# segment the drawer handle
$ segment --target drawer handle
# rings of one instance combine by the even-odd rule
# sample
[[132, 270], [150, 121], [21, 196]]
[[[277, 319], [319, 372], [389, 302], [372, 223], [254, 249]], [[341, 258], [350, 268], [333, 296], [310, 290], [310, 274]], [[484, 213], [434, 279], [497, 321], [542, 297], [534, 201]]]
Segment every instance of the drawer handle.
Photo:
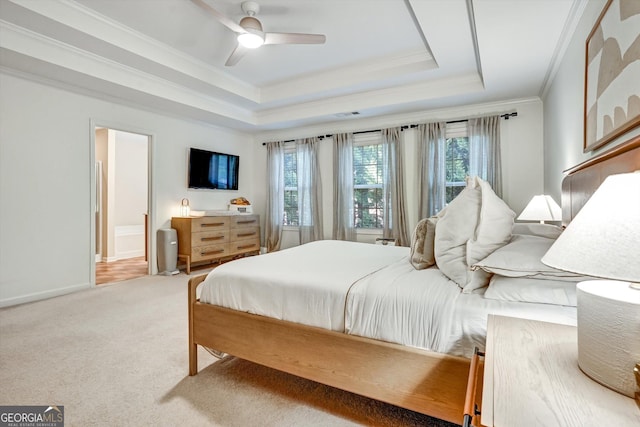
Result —
[[237, 249], [245, 249], [252, 248], [256, 246], [255, 244], [251, 244], [251, 245], [238, 246]]
[[239, 220], [238, 219], [237, 224], [252, 224], [256, 222], [256, 220]]
[[224, 236], [216, 236], [214, 237], [207, 237], [201, 238], [201, 242], [202, 240], [204, 242], [217, 240], [224, 239]]
[[224, 225], [224, 223], [223, 222], [220, 222], [216, 223], [209, 223], [201, 224], [201, 227], [215, 227]]
[[244, 237], [257, 235], [256, 234], [256, 232], [253, 232], [249, 233], [240, 233], [236, 236], [240, 237]]
[[220, 249], [213, 251], [201, 252], [201, 255], [209, 255], [223, 253], [224, 251], [224, 249]]

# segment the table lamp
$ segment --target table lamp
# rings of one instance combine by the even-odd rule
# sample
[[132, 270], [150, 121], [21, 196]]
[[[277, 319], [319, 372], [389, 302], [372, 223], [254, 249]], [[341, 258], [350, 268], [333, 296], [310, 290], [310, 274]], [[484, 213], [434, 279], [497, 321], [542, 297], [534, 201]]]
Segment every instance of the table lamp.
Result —
[[190, 206], [189, 201], [186, 197], [181, 200], [180, 211], [180, 215], [183, 217], [189, 217], [190, 215]]
[[639, 390], [634, 377], [634, 367], [640, 360], [640, 172], [611, 175], [605, 180], [543, 257], [541, 262], [554, 268], [608, 280], [581, 281], [577, 286], [578, 365], [583, 372], [596, 381], [631, 398]]
[[560, 206], [555, 202], [551, 196], [547, 195], [536, 195], [531, 200], [517, 219], [527, 221], [540, 221], [540, 223], [544, 225], [544, 221], [562, 221], [562, 214]]

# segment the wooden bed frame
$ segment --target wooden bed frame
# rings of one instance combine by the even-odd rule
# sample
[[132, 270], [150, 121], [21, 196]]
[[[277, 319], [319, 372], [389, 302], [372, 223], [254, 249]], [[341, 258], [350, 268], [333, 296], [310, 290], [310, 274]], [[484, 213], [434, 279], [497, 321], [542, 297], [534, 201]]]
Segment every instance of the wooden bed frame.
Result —
[[[195, 291], [206, 276], [202, 275], [190, 279], [188, 294], [189, 324], [189, 375], [197, 374], [197, 346], [201, 345], [304, 378], [459, 424], [462, 420], [470, 363], [469, 359], [447, 355], [274, 319], [232, 310], [199, 302]], [[567, 171], [568, 175], [563, 181], [563, 222], [568, 223], [608, 174], [627, 172], [640, 169], [640, 136]]]

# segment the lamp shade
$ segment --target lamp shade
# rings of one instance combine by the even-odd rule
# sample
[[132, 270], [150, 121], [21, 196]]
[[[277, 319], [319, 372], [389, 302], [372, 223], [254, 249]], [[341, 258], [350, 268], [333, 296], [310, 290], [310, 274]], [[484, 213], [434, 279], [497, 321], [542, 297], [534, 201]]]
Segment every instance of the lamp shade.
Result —
[[190, 206], [189, 201], [187, 198], [183, 198], [181, 201], [180, 209], [180, 213], [182, 217], [186, 217], [190, 216]]
[[562, 217], [561, 207], [555, 202], [551, 196], [547, 195], [536, 195], [531, 200], [517, 219], [527, 221], [538, 221], [542, 222], [547, 221], [561, 221]]
[[605, 180], [547, 252], [541, 260], [544, 264], [558, 269], [601, 278], [640, 283], [640, 172], [608, 176]]

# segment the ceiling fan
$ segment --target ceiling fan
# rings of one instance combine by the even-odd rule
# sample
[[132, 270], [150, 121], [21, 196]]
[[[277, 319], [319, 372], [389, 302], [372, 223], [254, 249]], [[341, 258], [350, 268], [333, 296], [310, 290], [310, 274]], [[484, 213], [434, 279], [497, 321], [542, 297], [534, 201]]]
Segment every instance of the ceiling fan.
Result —
[[254, 49], [266, 44], [324, 44], [327, 36], [320, 34], [282, 33], [264, 32], [261, 22], [254, 16], [258, 14], [260, 7], [258, 3], [254, 1], [245, 1], [241, 4], [242, 10], [248, 15], [241, 19], [239, 23], [236, 23], [212, 7], [203, 0], [191, 0], [197, 4], [208, 12], [220, 22], [232, 31], [237, 34], [238, 43], [235, 49], [225, 63], [226, 66], [234, 66], [250, 49]]

